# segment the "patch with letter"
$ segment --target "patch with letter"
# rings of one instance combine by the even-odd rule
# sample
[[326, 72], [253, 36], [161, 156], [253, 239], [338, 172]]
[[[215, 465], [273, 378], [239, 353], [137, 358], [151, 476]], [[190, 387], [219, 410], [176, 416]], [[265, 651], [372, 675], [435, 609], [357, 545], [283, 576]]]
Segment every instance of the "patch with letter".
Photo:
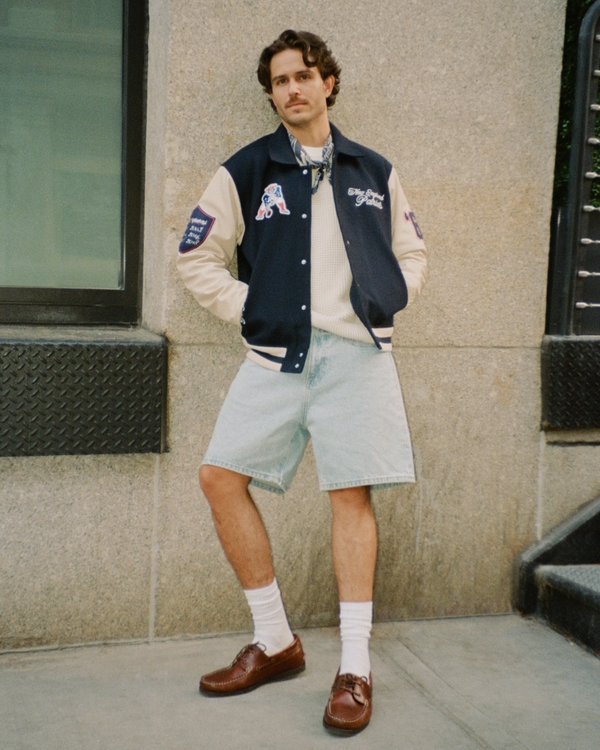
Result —
[[259, 209], [255, 219], [260, 221], [266, 218], [271, 218], [273, 214], [273, 207], [277, 207], [280, 214], [289, 216], [290, 212], [287, 208], [283, 193], [282, 187], [276, 183], [271, 183], [264, 190]]
[[423, 236], [419, 226], [416, 220], [414, 213], [412, 212], [404, 212], [404, 216], [407, 221], [411, 221], [417, 236], [419, 239], [423, 239]]
[[383, 208], [382, 204], [384, 200], [385, 196], [370, 189], [364, 190], [352, 187], [348, 189], [348, 196], [355, 196], [355, 205], [356, 207], [364, 205], [374, 206], [380, 209]]
[[179, 252], [184, 253], [188, 252], [198, 247], [205, 241], [209, 234], [215, 221], [215, 218], [203, 212], [199, 205], [197, 206], [192, 213], [188, 226], [179, 246]]

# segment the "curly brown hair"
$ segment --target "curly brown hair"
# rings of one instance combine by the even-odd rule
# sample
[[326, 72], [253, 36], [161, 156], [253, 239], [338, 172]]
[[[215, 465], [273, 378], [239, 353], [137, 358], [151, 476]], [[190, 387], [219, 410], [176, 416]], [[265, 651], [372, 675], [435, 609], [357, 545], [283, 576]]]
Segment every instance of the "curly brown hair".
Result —
[[[317, 67], [323, 80], [330, 76], [334, 76], [334, 86], [326, 101], [328, 109], [334, 105], [340, 86], [340, 79], [341, 69], [325, 42], [318, 35], [305, 31], [297, 31], [289, 29], [282, 32], [274, 42], [263, 50], [260, 56], [257, 71], [258, 80], [267, 94], [271, 94], [272, 90], [270, 70], [270, 64], [273, 57], [277, 54], [288, 49], [297, 49], [301, 51], [304, 63], [307, 67]], [[270, 100], [271, 107], [276, 111], [275, 104]]]

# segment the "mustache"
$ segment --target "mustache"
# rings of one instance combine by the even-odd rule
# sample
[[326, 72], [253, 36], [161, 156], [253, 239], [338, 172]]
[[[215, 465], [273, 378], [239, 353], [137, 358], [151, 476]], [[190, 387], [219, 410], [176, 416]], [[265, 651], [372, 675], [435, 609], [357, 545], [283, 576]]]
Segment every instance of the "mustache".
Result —
[[295, 99], [291, 99], [286, 103], [285, 107], [287, 108], [293, 105], [298, 104], [307, 104], [307, 102], [308, 101], [297, 98], [293, 98]]

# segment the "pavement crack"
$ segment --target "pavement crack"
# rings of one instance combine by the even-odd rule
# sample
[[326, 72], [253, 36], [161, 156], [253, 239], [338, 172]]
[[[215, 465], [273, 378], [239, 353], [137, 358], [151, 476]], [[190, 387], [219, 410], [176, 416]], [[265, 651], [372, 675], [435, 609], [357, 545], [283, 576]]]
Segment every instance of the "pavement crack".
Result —
[[[385, 660], [427, 701], [456, 725], [483, 750], [531, 750], [499, 725], [458, 691], [428, 665], [403, 642], [399, 640], [394, 644], [394, 648], [372, 640], [373, 650], [381, 655], [385, 655]], [[488, 736], [494, 734], [493, 740]], [[401, 650], [399, 655], [398, 646]], [[459, 702], [463, 705], [458, 707]]]

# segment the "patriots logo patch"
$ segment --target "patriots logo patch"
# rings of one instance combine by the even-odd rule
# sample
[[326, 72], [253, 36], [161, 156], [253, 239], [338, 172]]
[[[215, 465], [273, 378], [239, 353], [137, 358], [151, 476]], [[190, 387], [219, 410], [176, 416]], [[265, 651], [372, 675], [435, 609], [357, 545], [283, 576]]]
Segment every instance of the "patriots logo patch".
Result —
[[205, 241], [209, 234], [215, 221], [215, 218], [203, 212], [201, 208], [197, 205], [192, 214], [188, 225], [179, 247], [179, 252], [184, 253], [188, 252], [198, 247]]
[[271, 183], [265, 188], [259, 209], [255, 219], [260, 221], [266, 218], [271, 218], [273, 214], [273, 207], [277, 207], [280, 214], [289, 216], [290, 212], [287, 208], [283, 193], [282, 187], [276, 183]]
[[423, 239], [423, 236], [419, 226], [416, 220], [414, 213], [412, 212], [404, 212], [404, 216], [406, 221], [411, 221], [417, 236], [419, 239]]

